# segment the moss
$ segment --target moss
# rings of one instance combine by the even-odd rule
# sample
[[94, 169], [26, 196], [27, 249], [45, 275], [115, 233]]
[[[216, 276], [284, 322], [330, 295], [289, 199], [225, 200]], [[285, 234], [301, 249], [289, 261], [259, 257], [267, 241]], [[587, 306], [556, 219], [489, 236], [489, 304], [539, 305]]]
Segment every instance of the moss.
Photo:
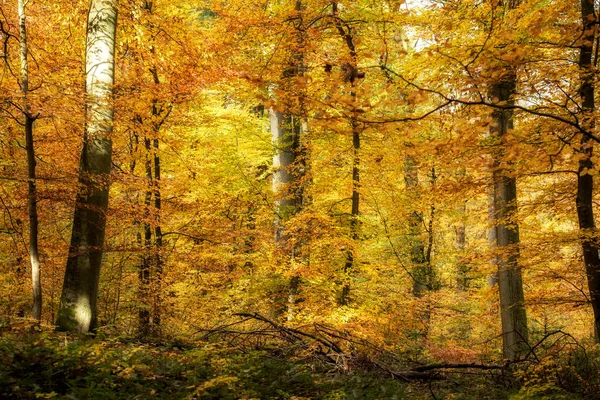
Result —
[[74, 308], [70, 307], [61, 307], [58, 312], [58, 317], [56, 321], [56, 330], [60, 332], [77, 332], [77, 322], [75, 318], [75, 313]]

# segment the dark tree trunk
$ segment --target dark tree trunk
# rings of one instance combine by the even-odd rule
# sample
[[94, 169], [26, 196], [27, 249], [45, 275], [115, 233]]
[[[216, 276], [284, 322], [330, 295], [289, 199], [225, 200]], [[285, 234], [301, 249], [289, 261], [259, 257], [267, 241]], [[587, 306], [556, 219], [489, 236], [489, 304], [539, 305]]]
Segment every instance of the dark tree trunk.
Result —
[[37, 208], [36, 167], [35, 153], [33, 133], [33, 125], [37, 117], [32, 115], [30, 109], [28, 100], [29, 88], [28, 49], [25, 7], [25, 0], [18, 0], [20, 54], [21, 64], [21, 89], [23, 96], [22, 112], [25, 119], [24, 130], [26, 142], [27, 163], [28, 171], [28, 203], [29, 225], [29, 250], [31, 267], [33, 300], [32, 314], [33, 318], [40, 322], [42, 313], [42, 300], [41, 271], [38, 240], [39, 222]]
[[350, 111], [349, 123], [352, 134], [352, 189], [350, 223], [350, 236], [353, 246], [347, 251], [346, 260], [343, 269], [342, 287], [339, 299], [339, 305], [347, 305], [349, 301], [350, 287], [350, 275], [352, 271], [356, 267], [357, 259], [356, 248], [359, 237], [360, 221], [359, 222], [360, 210], [360, 164], [361, 130], [358, 120], [358, 110], [355, 108], [357, 96], [355, 86], [356, 81], [365, 75], [358, 71], [358, 59], [355, 44], [355, 39], [351, 27], [345, 24], [339, 16], [338, 1], [332, 1], [332, 15], [334, 19], [336, 27], [340, 36], [347, 48], [349, 56], [349, 62], [345, 63], [341, 66], [344, 82], [350, 83], [350, 96], [352, 100], [353, 107]]
[[151, 215], [151, 209], [153, 177], [151, 154], [151, 142], [150, 138], [144, 137], [145, 161], [145, 167], [146, 189], [144, 199], [144, 219], [142, 223], [143, 235], [143, 239], [140, 234], [141, 249], [140, 262], [138, 269], [139, 289], [139, 308], [138, 312], [139, 322], [139, 335], [144, 336], [149, 335], [152, 329], [151, 312], [152, 304], [150, 300], [152, 290], [151, 286], [152, 254], [152, 228], [150, 223]]
[[[360, 198], [360, 131], [358, 127], [358, 123], [353, 119], [351, 122], [353, 142], [352, 186], [351, 208], [350, 221], [350, 238], [355, 246], [359, 237], [358, 230], [359, 232]], [[347, 305], [350, 288], [350, 272], [354, 269], [356, 256], [353, 248], [347, 251], [343, 272], [343, 280], [342, 289], [340, 297], [340, 305]], [[350, 93], [355, 98], [355, 91]]]
[[[163, 269], [162, 251], [163, 241], [161, 225], [161, 217], [162, 203], [160, 187], [161, 172], [159, 140], [155, 137], [153, 141], [154, 147], [154, 205], [156, 216], [156, 224], [154, 228], [154, 253], [155, 275], [154, 280], [155, 284], [153, 289], [154, 293], [153, 304], [153, 322], [156, 334], [160, 333], [162, 302], [162, 298], [161, 293], [162, 289]], [[158, 130], [154, 133], [158, 134]]]
[[[581, 138], [579, 151], [583, 156], [579, 160], [576, 203], [577, 212], [582, 239], [582, 246], [583, 256], [594, 317], [594, 333], [596, 341], [600, 341], [600, 263], [598, 242], [593, 211], [593, 199], [594, 183], [593, 176], [586, 172], [594, 168], [592, 160], [593, 144], [587, 135]], [[580, 48], [579, 63], [581, 82], [580, 90], [581, 106], [585, 128], [589, 131], [593, 131], [595, 124], [593, 113], [595, 109], [594, 90], [594, 79], [595, 67], [592, 61], [593, 57], [596, 17], [594, 4], [593, 0], [581, 0], [581, 12], [583, 31]]]
[[[145, 166], [146, 191], [144, 200], [145, 212], [145, 220], [143, 224], [144, 237], [139, 269], [139, 332], [141, 336], [150, 335], [159, 336], [160, 332], [162, 304], [161, 297], [163, 270], [162, 250], [163, 240], [161, 225], [161, 212], [162, 204], [160, 187], [161, 171], [159, 133], [164, 123], [170, 114], [172, 107], [155, 98], [151, 102], [151, 123], [138, 116], [136, 119], [139, 124], [140, 130], [144, 132]], [[161, 85], [156, 65], [152, 64], [149, 69], [153, 85]], [[151, 14], [153, 10], [153, 2], [146, 1], [141, 4], [143, 12]], [[153, 57], [155, 53], [153, 41], [149, 45], [149, 51]]]
[[[503, 356], [508, 359], [513, 359], [524, 355], [528, 350], [528, 338], [527, 319], [525, 310], [521, 268], [519, 264], [519, 231], [517, 217], [517, 199], [516, 180], [509, 169], [510, 161], [505, 159], [506, 134], [513, 128], [512, 110], [496, 109], [492, 115], [492, 123], [490, 127], [490, 134], [497, 144], [499, 149], [493, 154], [494, 210], [493, 217], [496, 237], [498, 276], [503, 342]], [[516, 77], [513, 71], [509, 70], [502, 79], [492, 85], [489, 94], [493, 101], [507, 105], [515, 104], [513, 98], [516, 90]]]
[[36, 169], [36, 165], [33, 138], [33, 123], [35, 119], [28, 114], [24, 115], [26, 119], [25, 124], [26, 146], [28, 167], [28, 206], [30, 230], [30, 234], [29, 247], [32, 277], [33, 301], [32, 315], [38, 322], [41, 321], [42, 309], [41, 265], [40, 264], [38, 238], [39, 223], [37, 209]]

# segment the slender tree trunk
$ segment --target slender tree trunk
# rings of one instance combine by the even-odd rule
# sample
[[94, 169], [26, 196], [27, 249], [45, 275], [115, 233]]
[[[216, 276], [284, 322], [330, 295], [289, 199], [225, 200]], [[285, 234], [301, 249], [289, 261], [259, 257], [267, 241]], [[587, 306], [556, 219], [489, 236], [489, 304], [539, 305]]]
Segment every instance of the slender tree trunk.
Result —
[[[163, 270], [162, 250], [163, 242], [161, 224], [161, 217], [162, 203], [160, 187], [161, 174], [159, 148], [159, 141], [157, 137], [153, 138], [154, 161], [154, 205], [156, 216], [156, 221], [154, 229], [154, 257], [155, 271], [153, 292], [154, 296], [153, 301], [153, 317], [154, 333], [159, 334], [161, 322], [162, 300], [161, 292], [162, 288]], [[158, 135], [158, 129], [154, 134]]]
[[[164, 123], [172, 111], [172, 106], [161, 105], [158, 99], [154, 98], [152, 102], [152, 114], [154, 122], [152, 128], [153, 135], [152, 144], [153, 165], [154, 169], [153, 184], [154, 206], [155, 213], [154, 238], [154, 275], [152, 315], [153, 333], [159, 336], [162, 316], [162, 303], [163, 263], [162, 255], [163, 241], [163, 237], [161, 225], [162, 208], [161, 185], [161, 169], [159, 133]], [[153, 80], [154, 85], [161, 84], [156, 65], [154, 63], [150, 70]], [[145, 9], [152, 14], [153, 6], [153, 2], [145, 1]], [[155, 54], [154, 43], [149, 51], [154, 55]]]
[[469, 271], [469, 267], [465, 259], [466, 237], [466, 226], [463, 219], [466, 213], [466, 202], [463, 202], [459, 205], [457, 210], [460, 216], [461, 220], [455, 228], [456, 234], [456, 249], [458, 254], [457, 261], [457, 289], [461, 291], [468, 291], [470, 283]]
[[[159, 334], [161, 317], [161, 292], [163, 268], [162, 257], [162, 231], [160, 221], [160, 215], [162, 206], [160, 188], [161, 172], [160, 168], [159, 141], [157, 137], [160, 125], [154, 125], [152, 134], [156, 137], [152, 139], [146, 137], [144, 141], [146, 153], [145, 174], [147, 185], [144, 202], [145, 210], [145, 220], [142, 224], [144, 233], [143, 240], [140, 233], [138, 241], [142, 250], [138, 275], [140, 288], [139, 293], [139, 333], [141, 337], [151, 334]], [[153, 108], [153, 117], [161, 117], [156, 115], [155, 108]]]
[[57, 329], [82, 333], [93, 332], [97, 327], [97, 297], [103, 251], [110, 179], [112, 147], [112, 137], [114, 115], [113, 106], [114, 64], [117, 14], [117, 0], [91, 0], [88, 17], [86, 52], [86, 128], [84, 136], [79, 177], [80, 189], [77, 196], [72, 230], [72, 234], [57, 324]]
[[32, 312], [32, 316], [39, 322], [41, 321], [42, 309], [41, 269], [40, 264], [38, 242], [38, 235], [39, 225], [37, 209], [36, 166], [33, 132], [33, 123], [37, 117], [31, 114], [28, 100], [29, 88], [28, 51], [25, 4], [25, 0], [18, 0], [18, 13], [19, 19], [20, 41], [21, 79], [21, 90], [23, 95], [22, 110], [25, 119], [24, 130], [25, 132], [28, 173], [28, 208], [30, 233], [29, 240], [29, 248], [32, 278], [33, 303]]
[[[350, 238], [355, 245], [357, 243], [359, 236], [358, 232], [359, 228], [360, 202], [360, 139], [360, 133], [357, 122], [353, 119], [351, 122], [353, 142], [352, 186], [350, 225]], [[347, 251], [346, 260], [343, 270], [343, 283], [340, 298], [340, 305], [347, 305], [350, 291], [350, 280], [349, 273], [354, 269], [356, 256], [353, 248]], [[355, 91], [350, 94], [355, 98]]]
[[[584, 157], [580, 157], [578, 172], [576, 207], [582, 239], [583, 256], [594, 317], [594, 333], [596, 341], [600, 341], [600, 261], [599, 254], [600, 248], [597, 237], [593, 209], [593, 195], [594, 185], [593, 176], [586, 171], [594, 169], [592, 160], [593, 144], [589, 137], [584, 135], [581, 139], [579, 151]], [[580, 92], [583, 115], [583, 122], [587, 130], [591, 132], [595, 126], [595, 122], [593, 114], [595, 109], [594, 90], [594, 81], [595, 67], [592, 61], [596, 24], [597, 23], [595, 9], [593, 0], [581, 0], [581, 12], [583, 31], [580, 48], [579, 63], [581, 81]]]
[[[161, 207], [162, 207], [160, 187], [161, 174], [158, 135], [163, 124], [170, 114], [172, 109], [170, 106], [164, 107], [158, 99], [153, 98], [150, 113], [152, 117], [148, 123], [140, 115], [136, 116], [135, 120], [140, 131], [144, 132], [145, 170], [146, 187], [144, 200], [145, 212], [145, 220], [142, 225], [144, 235], [138, 234], [138, 242], [142, 251], [138, 269], [139, 291], [139, 302], [138, 319], [140, 336], [153, 335], [158, 335], [160, 330], [161, 310], [161, 292], [163, 268], [162, 253]], [[152, 82], [155, 86], [161, 84], [156, 66], [154, 62], [149, 69], [152, 77]], [[151, 14], [153, 10], [153, 1], [143, 1], [141, 5], [142, 12]], [[155, 56], [154, 43], [148, 43], [150, 55]]]
[[[461, 201], [457, 208], [459, 220], [455, 227], [456, 238], [455, 245], [457, 254], [456, 265], [456, 283], [458, 291], [468, 291], [470, 283], [470, 278], [469, 274], [470, 270], [465, 254], [466, 244], [466, 226], [465, 222], [467, 207], [467, 201]], [[456, 174], [457, 178], [461, 179], [466, 176], [466, 171], [464, 167], [459, 167], [459, 168]]]
[[[342, 65], [343, 78], [346, 83], [350, 83], [351, 88], [350, 93], [353, 106], [349, 120], [352, 136], [352, 146], [353, 150], [352, 161], [352, 189], [350, 223], [350, 238], [355, 247], [359, 238], [360, 194], [360, 161], [361, 131], [358, 119], [358, 111], [356, 108], [356, 102], [357, 95], [355, 87], [356, 80], [364, 77], [364, 74], [358, 71], [358, 62], [356, 49], [354, 41], [355, 39], [351, 27], [345, 25], [339, 16], [338, 1], [332, 1], [332, 15], [334, 19], [336, 28], [339, 34], [346, 46], [349, 53], [349, 61]], [[339, 299], [339, 305], [347, 305], [349, 301], [350, 285], [350, 272], [356, 267], [356, 248], [351, 248], [347, 251], [345, 264], [343, 270], [343, 280], [341, 293]]]
[[39, 256], [38, 235], [39, 226], [37, 208], [36, 170], [36, 164], [34, 151], [33, 130], [33, 125], [34, 119], [26, 115], [25, 127], [27, 156], [28, 162], [28, 203], [30, 230], [29, 248], [30, 256], [32, 278], [33, 300], [32, 316], [39, 322], [41, 321], [42, 311], [41, 265]]
[[[491, 182], [487, 187], [487, 217], [489, 227], [487, 231], [488, 244], [492, 254], [489, 261], [493, 271], [487, 276], [488, 287], [494, 287], [498, 282], [498, 272], [497, 257], [496, 253], [497, 247], [495, 208], [495, 188], [493, 179], [495, 159], [493, 155], [489, 154], [487, 159], [486, 166], [492, 178]], [[497, 140], [497, 137], [491, 128], [485, 135], [486, 140], [488, 144], [493, 146]]]
[[[418, 211], [414, 210], [409, 212], [408, 223], [410, 242], [410, 257], [412, 265], [413, 291], [413, 295], [418, 298], [423, 297], [428, 289], [428, 283], [429, 279], [427, 271], [427, 265], [425, 245], [422, 238], [421, 226], [423, 218]], [[406, 156], [404, 160], [404, 176], [406, 191], [414, 196], [419, 184], [417, 167], [413, 156]], [[418, 200], [414, 197], [413, 201]]]
[[[492, 273], [488, 275], [488, 286], [493, 287], [498, 283], [498, 272], [497, 257], [495, 253], [497, 248], [497, 232], [495, 224], [495, 197], [494, 193], [495, 191], [493, 181], [488, 190], [488, 221], [490, 226], [488, 230], [488, 241], [490, 248], [494, 253], [490, 259], [490, 263], [494, 269]], [[493, 167], [489, 166], [491, 171], [493, 176]]]
[[[496, 233], [498, 280], [503, 340], [503, 356], [508, 359], [513, 359], [525, 354], [529, 348], [527, 344], [528, 338], [527, 319], [524, 304], [524, 298], [521, 269], [519, 265], [519, 231], [517, 219], [517, 199], [516, 180], [507, 166], [508, 162], [505, 158], [503, 147], [506, 143], [506, 135], [513, 127], [512, 110], [506, 110], [496, 109], [492, 115], [493, 120], [490, 129], [490, 134], [495, 140], [499, 149], [493, 155], [494, 209], [494, 224]], [[514, 104], [513, 96], [516, 90], [516, 77], [514, 71], [509, 70], [502, 79], [492, 85], [490, 92], [490, 97], [502, 104]]]
[[139, 289], [139, 308], [138, 312], [139, 322], [139, 332], [140, 336], [145, 336], [151, 333], [151, 311], [152, 305], [150, 300], [151, 292], [151, 276], [152, 228], [149, 221], [151, 210], [153, 175], [151, 153], [151, 139], [144, 136], [145, 162], [145, 167], [146, 189], [144, 199], [144, 220], [142, 224], [143, 229], [142, 250], [139, 267], [138, 276], [140, 288]]
[[[435, 207], [433, 203], [430, 207], [429, 221], [426, 226], [422, 213], [415, 209], [409, 211], [408, 222], [409, 253], [412, 266], [410, 274], [413, 282], [413, 294], [415, 298], [420, 299], [418, 316], [422, 322], [423, 328], [419, 332], [419, 336], [424, 338], [428, 335], [431, 317], [431, 304], [428, 297], [424, 297], [430, 292], [439, 288], [435, 271], [432, 264], [433, 236], [434, 230]], [[413, 157], [407, 155], [404, 160], [404, 169], [405, 189], [412, 203], [418, 202], [419, 190], [418, 168]], [[435, 186], [436, 180], [435, 169], [431, 168], [431, 180], [432, 190]], [[423, 238], [425, 230], [427, 234], [427, 242]]]
[[[436, 212], [435, 208], [435, 204], [433, 200], [430, 206], [430, 212], [428, 224], [427, 229], [427, 246], [425, 256], [425, 260], [428, 267], [428, 281], [428, 289], [433, 290], [437, 289], [436, 280], [432, 264], [432, 253], [434, 241], [434, 221]], [[437, 177], [436, 172], [434, 167], [431, 167], [431, 173], [430, 178], [431, 190], [434, 191], [435, 189]]]

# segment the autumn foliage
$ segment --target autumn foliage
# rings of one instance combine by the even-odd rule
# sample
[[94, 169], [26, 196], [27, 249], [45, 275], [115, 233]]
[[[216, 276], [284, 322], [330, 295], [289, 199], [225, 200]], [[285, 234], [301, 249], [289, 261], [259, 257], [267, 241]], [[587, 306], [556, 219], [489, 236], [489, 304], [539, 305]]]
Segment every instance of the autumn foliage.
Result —
[[[365, 354], [370, 346], [416, 364], [439, 363], [536, 363], [515, 379], [523, 397], [557, 389], [572, 390], [598, 359], [594, 345], [600, 325], [600, 244], [593, 213], [598, 216], [596, 98], [598, 43], [597, 5], [593, 2], [519, 1], [277, 1], [88, 1], [26, 2], [28, 85], [24, 88], [17, 0], [1, 0], [0, 5], [0, 291], [0, 315], [6, 326], [31, 315], [31, 200], [36, 200], [43, 301], [41, 326], [53, 326], [65, 307], [66, 259], [96, 251], [102, 253], [97, 295], [97, 335], [155, 340], [208, 340], [205, 333], [239, 322], [240, 315], [257, 315], [285, 329], [325, 326], [361, 341]], [[113, 78], [106, 101], [91, 96], [86, 58], [90, 37], [89, 6], [96, 2], [118, 8]], [[105, 101], [112, 109], [110, 173], [91, 177], [83, 169], [94, 103], [101, 109]], [[88, 206], [107, 220], [101, 247], [73, 246], [74, 211], [94, 189], [110, 189], [107, 211]], [[229, 375], [216, 371], [221, 349], [217, 344], [207, 354], [213, 364], [200, 391], [213, 391]], [[37, 176], [28, 175], [28, 148], [23, 129], [31, 116]], [[91, 370], [112, 363], [92, 346], [121, 347], [96, 341], [81, 357], [93, 355], [95, 363], [76, 367]], [[116, 375], [149, 374], [131, 353], [131, 365], [123, 365]], [[177, 350], [172, 359], [191, 361], [195, 354]], [[262, 394], [246, 386], [234, 396]], [[152, 350], [141, 346], [140, 357], [152, 357]], [[28, 184], [34, 182], [37, 190], [33, 198]], [[63, 363], [77, 363], [71, 353]]]

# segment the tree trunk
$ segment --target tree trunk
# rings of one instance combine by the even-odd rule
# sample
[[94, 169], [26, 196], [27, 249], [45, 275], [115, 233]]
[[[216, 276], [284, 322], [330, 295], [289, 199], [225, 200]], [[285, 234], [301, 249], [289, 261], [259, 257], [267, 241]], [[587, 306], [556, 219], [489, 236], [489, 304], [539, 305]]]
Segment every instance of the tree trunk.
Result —
[[[357, 122], [353, 118], [351, 123], [353, 142], [352, 186], [350, 225], [350, 238], [355, 245], [358, 240], [359, 218], [360, 212], [359, 208], [360, 202], [360, 143], [360, 133]], [[343, 271], [343, 283], [340, 298], [340, 305], [347, 305], [350, 288], [350, 279], [349, 274], [355, 266], [355, 257], [354, 248], [347, 251], [346, 260]], [[355, 92], [353, 91], [350, 96], [355, 97]]]
[[[409, 212], [408, 223], [409, 249], [412, 266], [411, 272], [413, 281], [413, 295], [418, 298], [423, 297], [428, 289], [428, 280], [429, 282], [425, 245], [423, 241], [421, 233], [422, 216], [416, 209]], [[418, 188], [418, 171], [413, 156], [406, 156], [404, 160], [404, 178], [406, 191], [412, 196], [411, 201], [417, 201], [415, 193]]]
[[[154, 280], [155, 284], [153, 288], [153, 319], [154, 333], [159, 335], [159, 331], [161, 322], [162, 300], [161, 292], [162, 288], [163, 267], [162, 252], [163, 241], [161, 225], [161, 214], [162, 204], [160, 188], [161, 172], [159, 149], [159, 141], [156, 136], [153, 140], [154, 160], [154, 205], [156, 216], [156, 220], [154, 230], [154, 259], [155, 273]], [[154, 133], [158, 136], [158, 128]]]
[[460, 291], [468, 291], [470, 283], [469, 271], [469, 267], [465, 259], [466, 237], [466, 226], [464, 220], [466, 212], [466, 202], [462, 202], [458, 207], [458, 212], [461, 220], [455, 228], [456, 234], [456, 249], [458, 254], [457, 261], [457, 289]]
[[[425, 338], [429, 332], [431, 316], [431, 303], [426, 295], [431, 291], [439, 288], [435, 271], [432, 264], [433, 234], [435, 207], [432, 203], [430, 210], [429, 220], [426, 226], [423, 218], [423, 214], [416, 209], [410, 210], [408, 217], [408, 243], [411, 265], [411, 275], [413, 286], [413, 295], [418, 300], [419, 308], [418, 316], [422, 323], [422, 329], [418, 331], [420, 337]], [[404, 170], [405, 190], [410, 199], [413, 204], [419, 201], [419, 190], [418, 168], [412, 156], [408, 155], [404, 157]], [[436, 180], [435, 169], [431, 168], [431, 180], [432, 190], [435, 186]], [[427, 242], [423, 238], [425, 230], [427, 234]]]
[[[332, 13], [338, 33], [346, 45], [349, 55], [349, 62], [344, 63], [341, 67], [342, 69], [344, 82], [350, 83], [351, 88], [350, 93], [352, 100], [352, 107], [349, 122], [352, 134], [352, 146], [353, 150], [352, 161], [352, 189], [350, 223], [350, 238], [354, 246], [356, 246], [359, 236], [360, 194], [360, 161], [361, 131], [358, 119], [358, 111], [356, 107], [357, 97], [355, 86], [355, 81], [365, 76], [358, 71], [358, 61], [353, 32], [350, 26], [346, 25], [339, 16], [338, 1], [332, 1]], [[339, 305], [347, 305], [349, 300], [348, 298], [350, 291], [350, 272], [355, 268], [356, 260], [355, 248], [352, 248], [347, 251], [345, 264], [343, 270], [343, 277], [342, 288], [339, 300]]]
[[87, 25], [86, 62], [86, 128], [84, 136], [79, 175], [80, 187], [75, 208], [71, 239], [57, 324], [57, 329], [82, 333], [93, 332], [97, 327], [97, 311], [96, 307], [101, 264], [103, 252], [111, 167], [113, 119], [114, 60], [117, 17], [117, 0], [91, 0]]
[[[138, 241], [142, 252], [138, 269], [139, 293], [139, 302], [138, 319], [140, 336], [158, 335], [161, 317], [161, 294], [163, 266], [161, 253], [162, 249], [162, 232], [160, 222], [160, 216], [162, 204], [161, 200], [160, 183], [161, 176], [158, 135], [163, 124], [170, 114], [172, 106], [163, 107], [159, 99], [153, 98], [150, 112], [152, 117], [148, 124], [139, 114], [135, 118], [139, 130], [143, 132], [145, 156], [145, 171], [146, 187], [144, 200], [145, 214], [145, 220], [142, 225], [144, 234], [138, 233]], [[152, 79], [152, 83], [156, 86], [161, 84], [155, 62], [149, 69]], [[142, 12], [151, 14], [153, 10], [153, 2], [144, 0], [141, 4]], [[153, 41], [148, 44], [150, 55], [155, 56], [155, 45]], [[137, 133], [135, 137], [137, 142]]]
[[[512, 110], [496, 109], [492, 115], [493, 120], [490, 129], [490, 135], [497, 143], [500, 149], [493, 154], [494, 210], [494, 223], [496, 236], [498, 276], [503, 344], [503, 356], [508, 359], [513, 359], [525, 354], [527, 350], [528, 333], [521, 270], [519, 263], [519, 232], [517, 218], [517, 199], [516, 180], [505, 164], [508, 164], [502, 147], [506, 142], [506, 135], [509, 130], [513, 129]], [[492, 85], [489, 96], [497, 103], [510, 105], [515, 103], [512, 98], [516, 90], [516, 77], [513, 71], [509, 70], [502, 79]]]
[[[152, 185], [154, 200], [154, 210], [155, 214], [154, 223], [154, 251], [153, 255], [154, 269], [152, 315], [153, 334], [160, 336], [160, 332], [162, 305], [162, 297], [163, 261], [162, 256], [163, 238], [161, 224], [162, 205], [161, 188], [161, 169], [159, 133], [164, 123], [169, 116], [172, 110], [172, 105], [161, 104], [156, 97], [152, 102], [152, 112], [153, 120], [152, 131], [153, 135], [152, 142], [152, 153], [154, 172]], [[150, 70], [155, 87], [161, 83], [156, 65], [157, 64], [153, 64]], [[146, 11], [152, 13], [153, 2], [145, 2]], [[154, 55], [155, 54], [154, 43], [149, 51]]]
[[33, 132], [33, 123], [37, 117], [31, 114], [28, 100], [29, 88], [28, 51], [25, 6], [25, 0], [18, 0], [18, 9], [20, 37], [21, 89], [23, 95], [22, 112], [25, 119], [24, 130], [26, 142], [26, 146], [28, 173], [28, 208], [30, 233], [29, 240], [29, 246], [32, 280], [33, 301], [32, 314], [33, 318], [40, 322], [42, 313], [42, 301], [41, 270], [39, 257], [38, 238], [39, 223], [37, 209], [36, 166]]
[[[302, 124], [299, 117], [271, 109], [270, 114], [272, 138], [276, 151], [273, 161], [274, 170], [272, 184], [275, 197], [275, 242], [282, 253], [285, 264], [289, 263], [298, 255], [299, 245], [290, 243], [290, 239], [285, 229], [285, 223], [288, 219], [302, 210], [303, 206], [303, 196], [302, 185], [304, 169], [298, 168], [299, 156], [301, 149]], [[300, 280], [299, 276], [291, 276], [287, 301], [287, 317], [289, 321], [294, 320], [296, 299]]]
[[[305, 194], [308, 159], [308, 152], [306, 142], [306, 134], [307, 130], [302, 101], [299, 100], [300, 115], [295, 115], [290, 111], [291, 106], [286, 104], [283, 111], [269, 109], [272, 141], [276, 151], [273, 161], [274, 171], [272, 185], [275, 196], [275, 239], [278, 249], [282, 250], [284, 262], [289, 265], [295, 258], [301, 259], [304, 263], [307, 259], [306, 248], [304, 238], [295, 238], [295, 244], [291, 244], [288, 235], [285, 231], [285, 221], [301, 212], [308, 200]], [[295, 88], [294, 78], [303, 74], [304, 70], [304, 55], [302, 51], [304, 47], [305, 37], [303, 18], [304, 6], [301, 0], [297, 0], [294, 5], [298, 16], [296, 32], [296, 42], [298, 47], [292, 56], [290, 64], [283, 74], [284, 84], [289, 85], [288, 89]], [[290, 279], [289, 283], [287, 301], [287, 320], [291, 321], [295, 318], [297, 298], [300, 282], [300, 276], [294, 274]]]
[[[488, 230], [488, 243], [491, 249], [494, 253], [490, 259], [490, 263], [494, 269], [492, 273], [488, 275], [488, 287], [494, 287], [498, 282], [498, 272], [497, 257], [495, 253], [497, 246], [497, 242], [495, 220], [495, 194], [494, 184], [493, 181], [488, 190], [488, 222], [490, 226]], [[493, 167], [489, 166], [491, 171], [493, 176]]]
[[[588, 136], [582, 135], [579, 151], [584, 157], [580, 158], [578, 170], [576, 205], [582, 240], [583, 255], [594, 318], [594, 333], [596, 341], [600, 341], [600, 264], [599, 253], [600, 247], [597, 240], [595, 223], [593, 211], [593, 191], [594, 187], [593, 176], [587, 172], [594, 168], [592, 160], [593, 144]], [[595, 68], [592, 62], [596, 20], [593, 0], [581, 0], [581, 12], [583, 32], [581, 39], [579, 63], [581, 83], [580, 92], [584, 126], [589, 132], [593, 131], [595, 124], [593, 113], [595, 109], [594, 90], [594, 80]]]
[[145, 158], [145, 167], [146, 189], [144, 199], [144, 220], [142, 224], [143, 234], [143, 240], [140, 234], [141, 250], [140, 263], [138, 269], [139, 291], [139, 308], [138, 312], [139, 324], [139, 335], [143, 337], [151, 334], [151, 311], [152, 305], [150, 300], [151, 292], [151, 275], [152, 229], [149, 221], [151, 218], [150, 213], [150, 209], [152, 198], [152, 190], [153, 178], [151, 154], [151, 141], [145, 134], [144, 140]]

